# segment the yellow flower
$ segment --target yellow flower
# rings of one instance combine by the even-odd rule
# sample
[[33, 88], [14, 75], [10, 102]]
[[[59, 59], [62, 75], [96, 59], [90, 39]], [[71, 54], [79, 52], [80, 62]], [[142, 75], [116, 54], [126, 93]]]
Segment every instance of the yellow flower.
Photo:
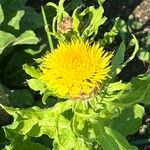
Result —
[[50, 53], [47, 53], [43, 58], [43, 62], [40, 67], [42, 71], [41, 78], [45, 84], [46, 84], [48, 89], [52, 90], [55, 94], [62, 98], [64, 97], [71, 98], [79, 98], [88, 97], [94, 94], [102, 85], [104, 80], [106, 80], [108, 76], [111, 66], [109, 66], [110, 62], [111, 57], [112, 59], [112, 54], [109, 53], [104, 51], [102, 47], [101, 49], [98, 44], [96, 44], [90, 45], [89, 41], [85, 42], [78, 40], [74, 40], [69, 43], [60, 43], [60, 44], [57, 48]]

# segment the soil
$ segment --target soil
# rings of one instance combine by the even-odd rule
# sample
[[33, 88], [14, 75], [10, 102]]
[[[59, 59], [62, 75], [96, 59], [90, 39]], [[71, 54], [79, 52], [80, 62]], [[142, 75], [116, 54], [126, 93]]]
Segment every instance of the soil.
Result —
[[142, 22], [143, 24], [147, 24], [145, 23], [150, 24], [148, 23], [150, 20], [150, 0], [143, 0], [135, 9], [133, 12], [133, 14], [135, 17], [136, 18], [140, 21], [138, 22]]

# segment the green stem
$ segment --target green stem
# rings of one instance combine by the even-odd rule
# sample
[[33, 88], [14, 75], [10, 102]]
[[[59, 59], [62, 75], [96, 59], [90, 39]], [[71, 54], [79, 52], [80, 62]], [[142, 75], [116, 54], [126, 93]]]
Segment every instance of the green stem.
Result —
[[42, 14], [43, 19], [44, 23], [44, 27], [47, 34], [48, 42], [49, 42], [50, 50], [52, 51], [54, 48], [51, 35], [50, 32], [48, 23], [46, 17], [43, 6], [41, 6]]

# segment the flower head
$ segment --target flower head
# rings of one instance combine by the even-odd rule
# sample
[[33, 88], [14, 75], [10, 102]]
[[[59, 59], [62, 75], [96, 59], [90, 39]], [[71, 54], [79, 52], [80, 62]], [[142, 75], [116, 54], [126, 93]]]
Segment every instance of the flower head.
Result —
[[53, 90], [55, 94], [56, 94], [60, 97], [77, 98], [81, 98], [84, 96], [88, 97], [89, 96], [93, 94], [96, 90], [100, 89], [100, 88], [103, 83], [103, 81], [107, 79], [111, 66], [109, 66], [112, 55], [107, 52], [104, 51], [102, 47], [101, 49], [98, 44], [96, 44], [90, 45], [89, 41], [85, 42], [79, 40], [75, 40], [77, 41], [72, 41], [69, 43], [60, 43], [60, 45], [54, 50], [50, 53], [48, 53], [44, 56], [42, 65], [40, 66], [42, 71], [41, 78], [43, 81], [47, 86], [47, 88]]

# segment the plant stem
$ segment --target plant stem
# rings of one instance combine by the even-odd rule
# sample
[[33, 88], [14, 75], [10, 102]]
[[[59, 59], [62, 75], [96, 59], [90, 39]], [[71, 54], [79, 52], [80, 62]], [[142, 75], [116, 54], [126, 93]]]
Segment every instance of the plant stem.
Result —
[[42, 14], [43, 19], [44, 23], [44, 27], [46, 32], [49, 44], [49, 45], [51, 52], [54, 48], [52, 38], [50, 32], [48, 23], [46, 17], [45, 12], [43, 6], [41, 6]]

